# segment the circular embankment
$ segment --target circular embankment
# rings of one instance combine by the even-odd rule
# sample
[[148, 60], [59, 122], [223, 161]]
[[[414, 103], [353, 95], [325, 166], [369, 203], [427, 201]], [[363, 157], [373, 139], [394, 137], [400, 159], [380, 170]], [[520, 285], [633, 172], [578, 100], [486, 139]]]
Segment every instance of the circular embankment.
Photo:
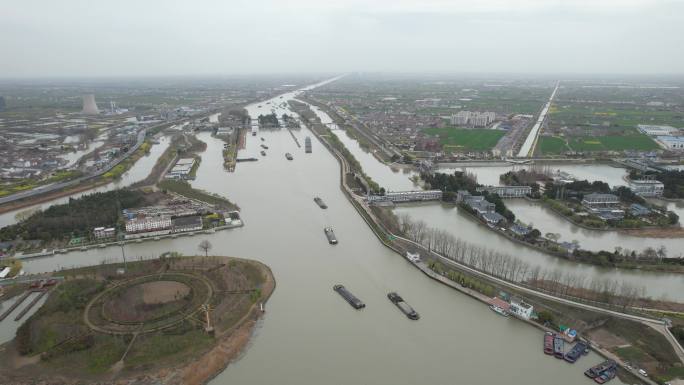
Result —
[[160, 274], [148, 275], [126, 280], [106, 289], [90, 301], [84, 310], [84, 321], [88, 327], [97, 332], [117, 335], [147, 333], [153, 332], [173, 327], [186, 320], [197, 315], [203, 305], [208, 305], [214, 295], [214, 289], [212, 283], [202, 275], [183, 272], [168, 272]]

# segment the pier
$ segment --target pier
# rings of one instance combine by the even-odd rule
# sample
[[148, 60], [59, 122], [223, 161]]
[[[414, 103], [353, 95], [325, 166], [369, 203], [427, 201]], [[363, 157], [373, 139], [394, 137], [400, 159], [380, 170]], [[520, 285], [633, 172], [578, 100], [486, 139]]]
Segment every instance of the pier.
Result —
[[[14, 321], [18, 321], [29, 311], [48, 293], [48, 289], [44, 289], [39, 292], [39, 294], [15, 317]], [[35, 292], [37, 291], [32, 291]]]
[[26, 291], [23, 295], [16, 300], [15, 303], [10, 306], [5, 312], [0, 315], [0, 323], [29, 297], [32, 292], [30, 291]]

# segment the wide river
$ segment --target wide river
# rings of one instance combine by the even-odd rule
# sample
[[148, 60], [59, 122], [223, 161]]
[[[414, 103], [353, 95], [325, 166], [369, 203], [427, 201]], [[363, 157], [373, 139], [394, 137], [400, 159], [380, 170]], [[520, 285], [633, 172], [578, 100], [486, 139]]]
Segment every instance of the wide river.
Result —
[[[152, 258], [169, 249], [190, 255], [199, 253], [197, 246], [205, 238], [213, 244], [212, 253], [258, 259], [271, 266], [277, 282], [277, 287], [245, 353], [210, 383], [215, 384], [451, 384], [591, 384], [581, 373], [589, 366], [602, 360], [594, 352], [574, 366], [542, 354], [542, 332], [521, 322], [496, 315], [483, 304], [426, 277], [401, 257], [382, 246], [342, 193], [339, 186], [339, 164], [305, 127], [294, 131], [300, 142], [308, 135], [313, 139], [313, 153], [305, 155], [286, 130], [262, 130], [255, 136], [249, 136], [240, 156], [256, 156], [260, 161], [240, 163], [233, 174], [223, 170], [221, 152], [223, 142], [202, 133], [199, 138], [208, 143], [194, 186], [226, 196], [239, 205], [245, 223], [244, 227], [191, 238], [165, 240], [128, 245], [125, 252], [131, 258]], [[120, 259], [120, 248], [106, 248], [25, 261], [25, 270], [30, 273]], [[410, 321], [385, 297], [389, 291], [398, 291], [421, 315], [420, 321]], [[248, 107], [253, 118], [274, 108], [279, 115], [287, 109], [279, 105], [295, 95], [291, 93]], [[368, 305], [363, 311], [355, 311], [331, 289], [341, 282]], [[673, 285], [676, 278], [665, 275], [644, 275], [643, 282], [650, 286]], [[611, 277], [631, 277], [636, 280], [639, 276], [582, 267], [578, 270]], [[336, 247], [328, 244], [323, 233], [324, 226], [333, 226], [340, 242]], [[17, 325], [6, 320], [0, 326], [0, 339], [9, 339]], [[452, 210], [437, 204], [425, 207], [439, 212], [438, 217], [462, 217]], [[539, 254], [537, 261], [565, 268], [578, 268]], [[412, 188], [408, 173], [392, 173], [402, 188]], [[495, 237], [483, 228], [467, 238], [479, 237], [489, 245]], [[315, 196], [321, 196], [330, 207], [323, 211], [312, 201]], [[267, 156], [259, 155], [261, 143], [268, 145]], [[294, 161], [285, 160], [285, 152], [293, 153]], [[384, 186], [386, 182], [378, 176], [370, 175]]]

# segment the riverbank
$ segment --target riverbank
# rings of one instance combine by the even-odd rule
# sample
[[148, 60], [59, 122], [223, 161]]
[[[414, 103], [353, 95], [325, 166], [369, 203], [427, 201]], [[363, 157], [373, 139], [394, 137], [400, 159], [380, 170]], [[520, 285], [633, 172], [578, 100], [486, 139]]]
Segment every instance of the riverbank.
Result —
[[[204, 384], [220, 372], [247, 347], [257, 321], [263, 313], [262, 309], [275, 289], [275, 279], [269, 267], [257, 261], [228, 257], [182, 257], [166, 254], [155, 260], [128, 263], [125, 276], [120, 276], [114, 284], [108, 284], [108, 276], [126, 265], [120, 263], [67, 270], [56, 273], [66, 278], [52, 292], [43, 306], [20, 327], [14, 340], [4, 345], [0, 355], [0, 372], [5, 380], [18, 384], [36, 383], [42, 381], [68, 383], [93, 382], [111, 384], [132, 381], [139, 384]], [[137, 306], [150, 301], [157, 303], [155, 308]], [[203, 305], [212, 303], [210, 314], [205, 313]], [[71, 303], [72, 296], [79, 296], [81, 302]]]

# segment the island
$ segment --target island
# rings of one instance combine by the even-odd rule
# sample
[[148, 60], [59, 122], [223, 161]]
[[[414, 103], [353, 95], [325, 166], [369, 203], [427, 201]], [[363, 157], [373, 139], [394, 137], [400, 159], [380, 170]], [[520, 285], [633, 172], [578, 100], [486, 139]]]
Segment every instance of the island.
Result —
[[68, 383], [127, 383], [133, 381], [138, 384], [202, 384], [218, 374], [239, 354], [249, 341], [253, 329], [275, 287], [275, 280], [268, 266], [253, 260], [220, 256], [184, 257], [176, 253], [165, 253], [155, 259], [63, 270], [33, 283], [27, 290], [38, 291], [48, 296], [46, 302], [19, 327], [14, 339], [0, 347], [0, 378], [11, 383], [63, 382]]

